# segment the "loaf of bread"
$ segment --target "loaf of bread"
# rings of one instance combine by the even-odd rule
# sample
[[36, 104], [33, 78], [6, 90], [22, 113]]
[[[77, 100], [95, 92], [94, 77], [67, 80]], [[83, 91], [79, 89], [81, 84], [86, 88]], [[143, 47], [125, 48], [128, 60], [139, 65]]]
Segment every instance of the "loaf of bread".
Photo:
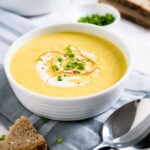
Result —
[[150, 0], [100, 0], [98, 1], [103, 2], [111, 5], [117, 8], [120, 12], [122, 16], [126, 18], [143, 26], [149, 29], [150, 29]]
[[17, 122], [11, 127], [9, 132], [8, 135], [6, 135], [5, 141], [0, 142], [0, 150], [47, 150], [47, 146], [45, 140], [41, 135], [37, 133], [36, 129], [32, 126], [31, 122], [29, 121], [27, 117], [23, 116], [19, 119], [15, 121]]

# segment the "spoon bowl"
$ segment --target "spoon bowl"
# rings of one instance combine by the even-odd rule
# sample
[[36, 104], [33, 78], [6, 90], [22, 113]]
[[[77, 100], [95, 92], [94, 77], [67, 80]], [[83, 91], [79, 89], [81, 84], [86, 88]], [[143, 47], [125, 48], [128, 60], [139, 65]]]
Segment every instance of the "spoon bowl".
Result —
[[103, 126], [102, 133], [103, 143], [102, 143], [93, 150], [96, 150], [102, 149], [105, 147], [117, 148], [126, 147], [133, 145], [139, 142], [140, 141], [150, 133], [150, 99], [144, 99], [140, 100], [136, 100], [126, 104], [114, 112], [105, 122]]

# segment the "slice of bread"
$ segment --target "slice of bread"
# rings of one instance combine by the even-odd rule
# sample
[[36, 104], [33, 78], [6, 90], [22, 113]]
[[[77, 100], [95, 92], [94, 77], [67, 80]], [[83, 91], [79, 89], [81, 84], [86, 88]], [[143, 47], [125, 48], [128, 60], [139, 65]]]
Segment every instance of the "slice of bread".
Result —
[[[32, 126], [31, 122], [29, 121], [27, 117], [23, 116], [19, 119], [17, 119], [15, 124], [11, 127], [9, 132], [5, 139], [5, 141], [1, 142], [0, 143], [0, 150], [47, 150], [47, 146], [45, 140], [41, 135], [37, 133], [36, 129]], [[3, 149], [1, 148], [2, 146], [3, 148]]]
[[120, 11], [121, 15], [127, 19], [128, 19], [145, 27], [149, 29], [150, 29], [150, 1], [148, 0], [100, 0], [98, 1], [103, 2], [111, 5], [115, 7]]

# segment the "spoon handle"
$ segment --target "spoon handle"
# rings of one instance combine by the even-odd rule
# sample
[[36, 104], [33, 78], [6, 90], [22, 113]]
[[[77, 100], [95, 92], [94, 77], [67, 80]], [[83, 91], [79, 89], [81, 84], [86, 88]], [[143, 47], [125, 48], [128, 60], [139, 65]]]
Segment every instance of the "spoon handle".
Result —
[[116, 150], [118, 149], [112, 146], [109, 146], [109, 145], [103, 142], [104, 143], [102, 143], [93, 149], [94, 150]]

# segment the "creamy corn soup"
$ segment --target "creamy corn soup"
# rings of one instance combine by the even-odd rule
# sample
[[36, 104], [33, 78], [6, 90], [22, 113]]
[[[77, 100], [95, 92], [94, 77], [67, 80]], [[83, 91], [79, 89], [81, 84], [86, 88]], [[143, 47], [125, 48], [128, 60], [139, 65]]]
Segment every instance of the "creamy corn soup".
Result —
[[58, 97], [78, 97], [93, 94], [99, 92], [108, 88], [118, 81], [122, 77], [126, 71], [127, 67], [126, 61], [124, 56], [121, 52], [116, 46], [104, 39], [91, 35], [81, 33], [71, 32], [59, 32], [40, 36], [28, 42], [15, 53], [11, 60], [10, 66], [10, 70], [13, 77], [19, 84], [28, 89], [34, 92], [44, 95]]

